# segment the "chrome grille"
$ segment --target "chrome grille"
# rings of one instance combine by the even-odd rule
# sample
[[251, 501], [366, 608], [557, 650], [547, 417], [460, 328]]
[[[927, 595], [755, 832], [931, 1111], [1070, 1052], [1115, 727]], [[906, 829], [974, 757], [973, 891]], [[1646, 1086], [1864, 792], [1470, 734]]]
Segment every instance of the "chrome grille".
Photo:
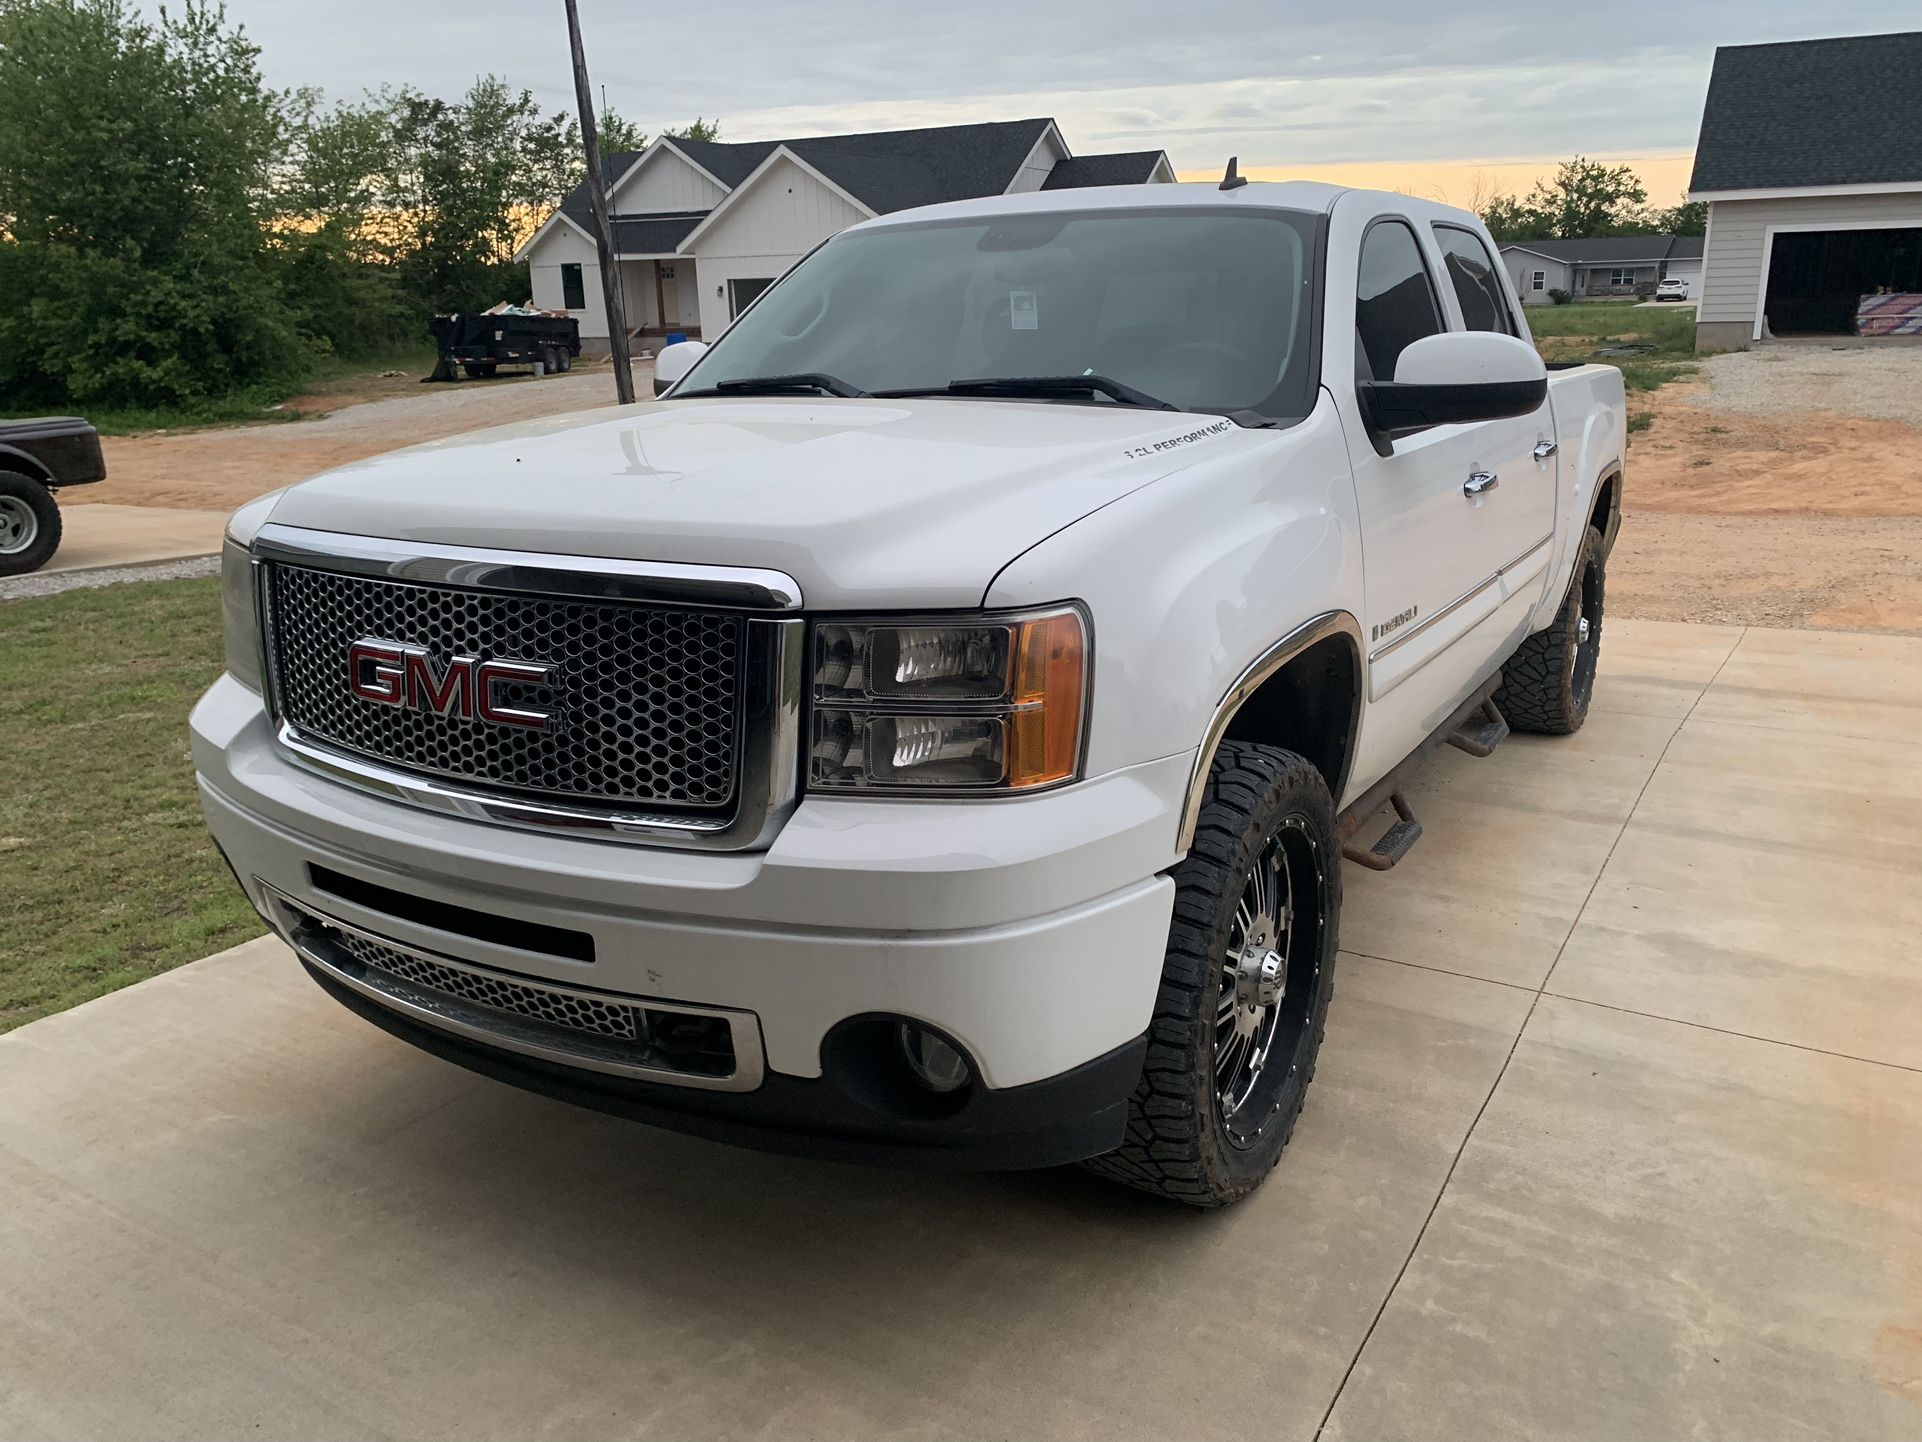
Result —
[[[303, 737], [398, 766], [516, 792], [609, 802], [718, 811], [734, 801], [739, 771], [746, 621], [733, 613], [454, 588], [276, 563], [266, 576], [273, 685], [281, 716]], [[380, 704], [348, 690], [348, 647], [368, 638], [425, 649], [444, 667], [456, 655], [510, 658], [553, 667], [550, 685], [502, 685], [500, 703], [550, 712], [554, 723], [546, 730], [502, 726], [475, 718]]]

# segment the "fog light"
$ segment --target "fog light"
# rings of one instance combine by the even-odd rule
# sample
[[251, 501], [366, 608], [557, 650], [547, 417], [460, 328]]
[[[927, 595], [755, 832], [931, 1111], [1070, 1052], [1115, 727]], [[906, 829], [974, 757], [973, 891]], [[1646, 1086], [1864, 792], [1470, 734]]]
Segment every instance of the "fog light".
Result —
[[930, 1090], [939, 1093], [954, 1092], [970, 1080], [970, 1067], [965, 1057], [937, 1034], [911, 1023], [902, 1023], [897, 1028], [897, 1039], [904, 1058], [916, 1079]]

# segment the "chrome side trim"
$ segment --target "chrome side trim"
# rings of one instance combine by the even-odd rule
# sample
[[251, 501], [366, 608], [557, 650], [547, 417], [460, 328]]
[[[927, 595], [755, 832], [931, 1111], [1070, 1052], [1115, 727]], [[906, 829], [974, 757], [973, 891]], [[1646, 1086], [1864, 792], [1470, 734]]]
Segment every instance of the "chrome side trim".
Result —
[[278, 743], [296, 764], [328, 779], [427, 810], [471, 820], [585, 838], [662, 846], [724, 850], [765, 849], [798, 802], [801, 693], [805, 623], [799, 619], [765, 620], [749, 620], [748, 662], [737, 805], [731, 816], [680, 814], [571, 802], [562, 797], [523, 797], [463, 785], [424, 773], [398, 769], [307, 737], [284, 719], [268, 690]]
[[770, 569], [628, 560], [399, 541], [267, 523], [257, 535], [251, 548], [259, 559], [397, 580], [573, 598], [616, 599], [723, 609], [798, 611], [804, 605], [800, 585], [786, 573]]
[[1333, 635], [1348, 637], [1358, 658], [1363, 652], [1361, 625], [1347, 612], [1326, 612], [1311, 619], [1281, 639], [1261, 655], [1241, 675], [1222, 698], [1195, 757], [1176, 848], [1184, 852], [1191, 848], [1198, 824], [1208, 772], [1229, 724], [1242, 705], [1272, 676], [1304, 650]]
[[1552, 533], [1529, 547], [1520, 555], [1505, 563], [1489, 576], [1439, 609], [1410, 627], [1396, 633], [1394, 637], [1370, 654], [1367, 658], [1371, 664], [1391, 653], [1481, 594], [1554, 540]]
[[[498, 1048], [573, 1067], [697, 1089], [748, 1093], [763, 1084], [766, 1066], [758, 1019], [752, 1012], [671, 1002], [554, 983], [522, 973], [504, 973], [401, 942], [340, 920], [255, 878], [268, 905], [271, 923], [298, 956], [344, 986], [413, 1021]], [[376, 945], [447, 968], [506, 981], [535, 990], [651, 1010], [719, 1019], [727, 1024], [735, 1057], [735, 1072], [725, 1077], [707, 1076], [620, 1059], [616, 1043], [597, 1046], [594, 1038], [584, 1033], [578, 1047], [560, 1044], [553, 1031], [509, 1013], [435, 992], [436, 1004], [431, 1007], [347, 969], [316, 942], [301, 918], [311, 918], [324, 926], [357, 935]]]

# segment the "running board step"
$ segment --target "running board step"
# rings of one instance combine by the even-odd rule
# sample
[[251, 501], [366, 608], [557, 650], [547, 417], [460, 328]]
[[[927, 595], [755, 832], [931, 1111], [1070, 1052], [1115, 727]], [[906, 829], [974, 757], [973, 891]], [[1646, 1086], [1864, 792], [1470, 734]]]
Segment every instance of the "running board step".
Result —
[[1387, 871], [1405, 857], [1422, 835], [1422, 825], [1415, 817], [1403, 793], [1398, 790], [1388, 798], [1398, 817], [1376, 841], [1371, 848], [1364, 849], [1357, 844], [1344, 845], [1342, 854], [1347, 859], [1374, 871]]
[[1493, 749], [1510, 735], [1510, 728], [1490, 695], [1482, 704], [1478, 711], [1471, 714], [1446, 738], [1449, 744], [1475, 757], [1486, 757], [1492, 753]]

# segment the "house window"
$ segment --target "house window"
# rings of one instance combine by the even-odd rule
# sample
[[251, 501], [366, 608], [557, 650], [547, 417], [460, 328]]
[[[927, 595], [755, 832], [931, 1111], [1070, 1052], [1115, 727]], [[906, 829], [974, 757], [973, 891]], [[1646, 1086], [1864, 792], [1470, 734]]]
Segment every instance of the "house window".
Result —
[[1632, 287], [1636, 282], [1636, 276], [1633, 268], [1623, 267], [1617, 267], [1610, 270], [1610, 286], [1615, 287]]
[[563, 308], [569, 310], [583, 310], [586, 306], [583, 267], [580, 263], [563, 263], [560, 268], [563, 297]]
[[1539, 292], [1545, 290], [1546, 270], [1533, 270], [1530, 276], [1530, 291]]
[[731, 317], [737, 317], [764, 291], [773, 283], [771, 278], [736, 278], [729, 281]]

